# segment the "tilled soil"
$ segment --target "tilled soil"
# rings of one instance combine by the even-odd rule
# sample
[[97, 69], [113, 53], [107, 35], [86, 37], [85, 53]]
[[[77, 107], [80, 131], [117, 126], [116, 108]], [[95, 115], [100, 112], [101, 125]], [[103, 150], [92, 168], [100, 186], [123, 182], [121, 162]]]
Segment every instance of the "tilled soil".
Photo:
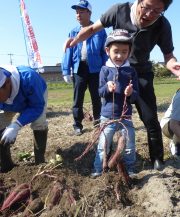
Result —
[[[164, 140], [165, 152], [165, 164], [162, 171], [158, 171], [152, 170], [149, 160], [148, 149], [146, 141], [146, 133], [135, 111], [134, 120], [136, 129], [137, 157], [136, 170], [137, 174], [132, 177], [131, 182], [131, 187], [128, 186], [123, 177], [116, 170], [107, 172], [94, 180], [90, 177], [96, 146], [92, 149], [79, 161], [73, 160], [77, 157], [80, 156], [85, 148], [93, 138], [93, 124], [87, 117], [84, 121], [84, 133], [80, 136], [73, 135], [71, 110], [52, 107], [48, 109], [49, 132], [46, 159], [47, 163], [40, 166], [34, 166], [34, 157], [30, 155], [33, 150], [32, 141], [32, 133], [29, 126], [24, 127], [19, 134], [16, 142], [11, 149], [13, 159], [18, 165], [9, 172], [0, 175], [0, 206], [14, 188], [23, 183], [27, 183], [30, 190], [30, 195], [21, 203], [14, 204], [0, 212], [0, 216], [8, 217], [11, 216], [18, 217], [16, 216], [66, 217], [134, 217], [178, 217], [180, 213], [180, 163], [171, 158], [168, 148], [168, 141]], [[62, 158], [58, 162], [54, 160], [57, 154]], [[24, 153], [24, 161], [21, 160]], [[59, 163], [56, 166], [52, 163]]]

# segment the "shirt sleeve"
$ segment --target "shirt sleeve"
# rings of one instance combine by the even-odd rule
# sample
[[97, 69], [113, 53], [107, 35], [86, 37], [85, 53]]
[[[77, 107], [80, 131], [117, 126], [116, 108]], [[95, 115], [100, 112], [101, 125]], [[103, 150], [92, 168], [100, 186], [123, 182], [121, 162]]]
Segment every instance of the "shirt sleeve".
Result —
[[103, 63], [102, 65], [105, 65], [106, 61], [107, 61], [108, 57], [105, 51], [105, 43], [107, 36], [107, 34], [105, 30], [103, 30], [103, 39], [102, 37], [103, 42], [102, 45], [103, 45], [101, 49], [101, 52]]
[[136, 100], [139, 94], [138, 79], [137, 74], [135, 70], [133, 70], [132, 77], [133, 91], [130, 97], [130, 102], [131, 104], [135, 103]]
[[40, 116], [43, 111], [45, 103], [44, 97], [44, 93], [45, 91], [38, 73], [33, 71], [31, 71], [28, 76], [24, 78], [23, 86], [21, 87], [20, 91], [22, 91], [23, 95], [26, 100], [26, 108], [22, 111], [17, 119], [23, 126], [30, 123], [34, 121]]
[[116, 23], [116, 17], [117, 9], [119, 4], [116, 4], [114, 5], [110, 8], [101, 16], [100, 20], [104, 28], [113, 26], [114, 23]]
[[63, 55], [61, 66], [63, 76], [68, 75], [72, 74], [71, 73], [72, 59], [72, 48], [67, 48], [65, 53]]
[[[67, 48], [63, 55], [61, 63], [61, 67], [63, 76], [68, 75], [72, 74], [71, 73], [72, 61], [73, 52], [73, 48]], [[73, 33], [73, 29], [68, 35], [69, 38], [73, 38], [74, 37]]]
[[102, 67], [100, 72], [99, 83], [99, 93], [100, 97], [105, 97], [110, 94], [109, 89], [108, 91], [107, 80], [107, 76], [108, 72], [106, 67]]
[[168, 54], [172, 52], [173, 52], [174, 48], [173, 44], [172, 33], [171, 26], [168, 20], [164, 17], [162, 17], [162, 20], [160, 24], [161, 25], [160, 32], [160, 36], [158, 40], [157, 44], [160, 48], [163, 54]]

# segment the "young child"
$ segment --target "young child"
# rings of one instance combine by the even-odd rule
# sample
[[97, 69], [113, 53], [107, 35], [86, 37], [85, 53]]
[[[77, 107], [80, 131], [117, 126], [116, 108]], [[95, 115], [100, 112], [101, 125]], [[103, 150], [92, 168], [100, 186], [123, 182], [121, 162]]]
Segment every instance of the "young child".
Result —
[[173, 97], [170, 105], [164, 115], [160, 123], [161, 125], [162, 131], [164, 135], [170, 139], [171, 139], [170, 146], [170, 150], [172, 155], [176, 160], [180, 160], [180, 88]]
[[131, 103], [134, 103], [138, 95], [138, 88], [137, 75], [135, 70], [131, 67], [129, 63], [128, 58], [130, 54], [132, 45], [132, 37], [126, 30], [116, 29], [107, 37], [105, 45], [105, 49], [107, 54], [109, 58], [105, 66], [102, 67], [100, 74], [99, 93], [102, 98], [101, 117], [101, 126], [104, 122], [108, 122], [110, 120], [115, 120], [120, 119], [123, 111], [123, 107], [126, 95], [127, 99], [126, 101], [127, 107], [125, 114], [129, 118], [121, 120], [122, 124], [116, 122], [106, 126], [104, 130], [100, 136], [95, 159], [94, 164], [94, 168], [91, 177], [94, 178], [101, 175], [103, 171], [103, 166], [104, 146], [106, 142], [106, 156], [108, 156], [115, 132], [120, 131], [121, 135], [126, 135], [126, 143], [125, 152], [123, 156], [123, 159], [127, 168], [129, 175], [134, 173], [134, 164], [136, 159], [135, 146], [135, 133], [133, 125], [131, 118], [132, 112], [132, 108]]

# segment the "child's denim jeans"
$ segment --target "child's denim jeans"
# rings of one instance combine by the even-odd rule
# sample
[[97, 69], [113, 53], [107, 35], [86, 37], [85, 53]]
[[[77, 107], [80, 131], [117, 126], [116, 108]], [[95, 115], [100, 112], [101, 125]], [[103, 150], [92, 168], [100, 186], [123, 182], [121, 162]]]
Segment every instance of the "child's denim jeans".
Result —
[[[106, 155], [108, 155], [110, 151], [110, 147], [111, 147], [113, 141], [113, 137], [116, 131], [120, 131], [121, 135], [126, 135], [126, 144], [125, 151], [123, 155], [123, 159], [125, 163], [127, 171], [132, 173], [134, 166], [134, 164], [136, 160], [135, 141], [135, 132], [133, 124], [131, 120], [121, 120], [122, 124], [120, 123], [114, 123], [107, 126], [105, 128], [101, 134], [100, 136], [94, 163], [94, 171], [97, 172], [102, 172], [103, 159], [104, 153], [104, 146], [106, 142], [106, 151], [107, 151]], [[101, 125], [105, 122], [109, 122], [109, 119], [102, 116], [101, 117]]]

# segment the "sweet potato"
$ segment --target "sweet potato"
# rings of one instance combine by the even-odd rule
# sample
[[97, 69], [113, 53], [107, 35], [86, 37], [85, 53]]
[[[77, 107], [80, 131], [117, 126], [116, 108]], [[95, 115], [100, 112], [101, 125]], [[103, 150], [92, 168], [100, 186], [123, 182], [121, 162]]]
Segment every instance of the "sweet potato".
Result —
[[23, 217], [27, 217], [32, 216], [32, 215], [37, 213], [41, 211], [42, 209], [43, 211], [44, 204], [40, 198], [35, 198], [34, 200], [30, 201], [28, 205], [23, 213]]
[[108, 167], [111, 168], [113, 168], [116, 164], [117, 166], [117, 164], [121, 157], [123, 151], [125, 147], [125, 140], [124, 136], [121, 136], [118, 141], [118, 145], [116, 150], [115, 152], [110, 159], [108, 163]]
[[49, 197], [49, 201], [48, 208], [51, 210], [53, 206], [58, 205], [62, 197], [65, 186], [66, 185], [62, 185], [65, 184], [60, 181], [58, 179], [54, 184], [52, 189], [51, 190]]
[[30, 188], [28, 184], [24, 183], [22, 184], [21, 184], [17, 186], [12, 190], [14, 191], [11, 191], [9, 195], [5, 200], [3, 203], [2, 207], [1, 207], [0, 211], [2, 211], [6, 209], [11, 207], [11, 206], [21, 202], [25, 202], [29, 199], [30, 195]]
[[120, 175], [121, 173], [121, 175], [125, 180], [125, 181], [129, 188], [133, 187], [132, 186], [131, 180], [126, 169], [124, 164], [122, 160], [121, 162], [120, 162], [117, 164], [117, 168]]
[[68, 194], [68, 198], [70, 205], [75, 205], [76, 203], [75, 196], [74, 198], [74, 193], [73, 189], [69, 188], [67, 192]]

